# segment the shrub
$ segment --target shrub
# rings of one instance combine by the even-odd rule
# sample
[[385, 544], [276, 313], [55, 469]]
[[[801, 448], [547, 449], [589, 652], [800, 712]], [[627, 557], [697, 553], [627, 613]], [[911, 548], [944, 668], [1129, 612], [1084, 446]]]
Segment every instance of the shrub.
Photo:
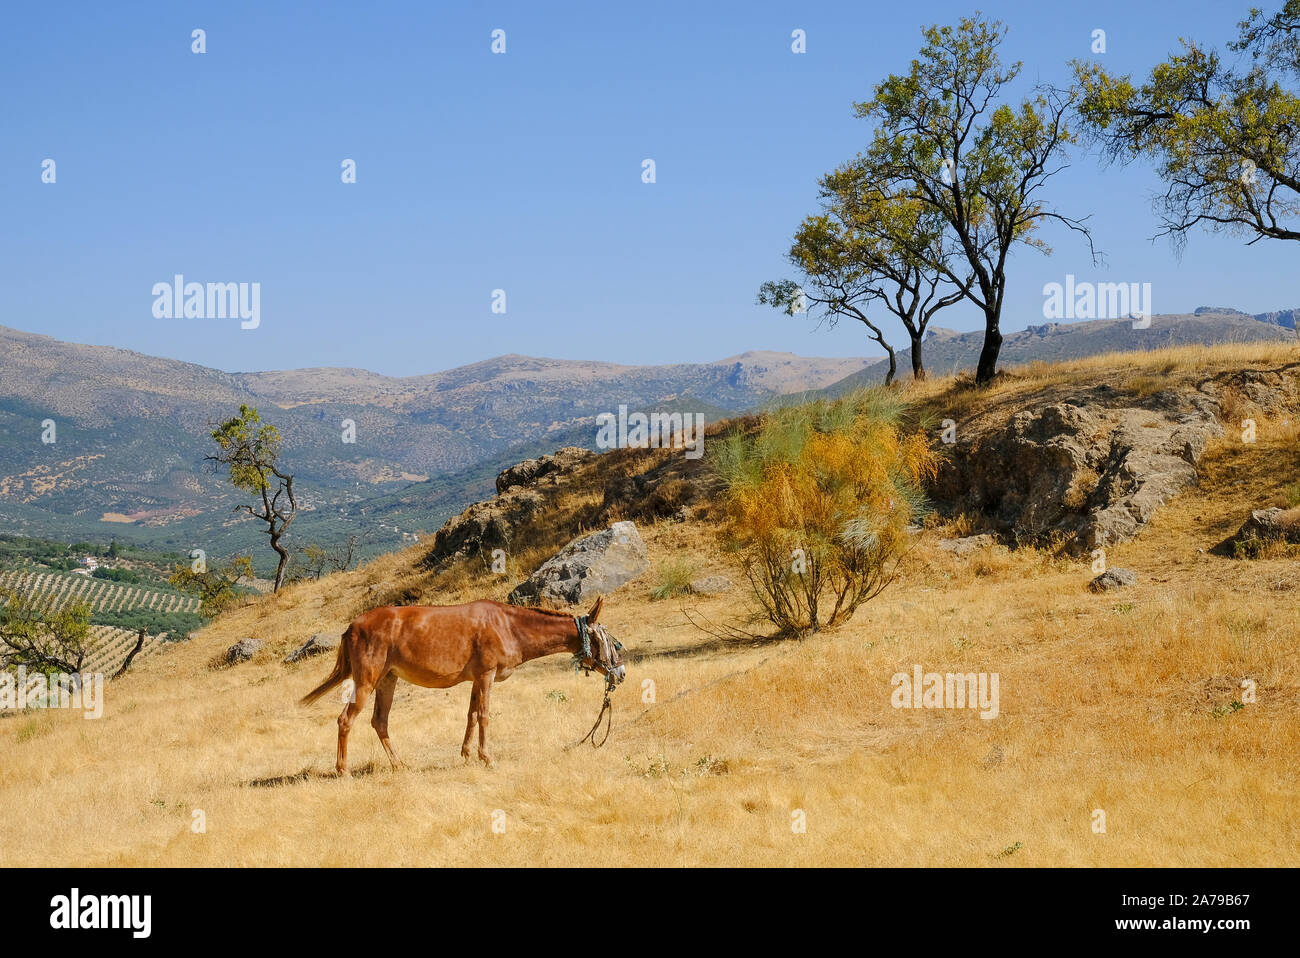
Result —
[[887, 389], [867, 389], [835, 401], [826, 400], [774, 410], [764, 416], [754, 438], [731, 434], [723, 443], [718, 465], [728, 488], [729, 536], [765, 615], [784, 633], [802, 634], [836, 625], [889, 584], [906, 546], [906, 527], [923, 511], [922, 481], [934, 475], [938, 459], [922, 431], [903, 427], [905, 404]]
[[690, 593], [690, 583], [696, 573], [694, 565], [683, 560], [671, 560], [660, 567], [658, 571], [658, 580], [650, 595], [652, 600], [662, 600]]

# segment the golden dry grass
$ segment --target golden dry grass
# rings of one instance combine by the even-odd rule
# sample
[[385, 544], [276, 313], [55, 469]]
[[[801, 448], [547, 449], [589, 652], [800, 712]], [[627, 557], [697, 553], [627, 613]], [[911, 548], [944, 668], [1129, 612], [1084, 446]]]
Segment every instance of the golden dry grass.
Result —
[[[877, 865], [1299, 865], [1300, 645], [1300, 572], [1291, 560], [1233, 561], [1208, 552], [1255, 507], [1286, 495], [1300, 464], [1293, 437], [1279, 424], [1250, 447], [1224, 439], [1205, 460], [1203, 484], [1168, 504], [1138, 540], [1111, 550], [1110, 562], [1138, 572], [1139, 585], [1118, 593], [1092, 595], [1088, 563], [1031, 551], [990, 550], [962, 560], [935, 547], [941, 529], [923, 532], [897, 583], [840, 629], [799, 642], [717, 639], [690, 626], [685, 610], [734, 625], [746, 614], [745, 594], [650, 601], [655, 571], [611, 595], [604, 618], [630, 651], [628, 683], [615, 694], [614, 732], [604, 749], [562, 750], [590, 727], [600, 700], [600, 681], [572, 674], [560, 657], [528, 664], [494, 690], [491, 733], [496, 768], [462, 764], [458, 754], [469, 687], [437, 691], [400, 686], [391, 725], [394, 746], [413, 770], [392, 772], [368, 723], [357, 722], [351, 739], [352, 779], [332, 778], [336, 710], [327, 699], [306, 710], [293, 703], [330, 669], [323, 657], [287, 667], [280, 660], [314, 631], [340, 631], [368, 594], [406, 576], [421, 549], [385, 556], [365, 568], [256, 600], [109, 687], [104, 719], [89, 722], [74, 712], [34, 712], [0, 719], [0, 861], [7, 865]], [[1001, 715], [987, 722], [971, 711], [892, 709], [890, 676], [916, 664], [928, 671], [998, 672]], [[681, 560], [738, 579], [705, 525], [664, 523], [643, 529], [656, 569]], [[466, 575], [447, 580], [442, 601], [503, 596], [513, 582]], [[245, 635], [269, 644], [251, 663], [214, 670], [219, 653]], [[1234, 710], [1245, 677], [1257, 683], [1257, 701]], [[1095, 809], [1106, 812], [1106, 832], [1093, 832]], [[206, 832], [190, 828], [196, 808], [206, 815]], [[644, 680], [654, 682], [654, 703], [641, 701]], [[806, 832], [791, 830], [796, 809], [806, 816]], [[493, 813], [504, 814], [504, 833], [493, 832]]]

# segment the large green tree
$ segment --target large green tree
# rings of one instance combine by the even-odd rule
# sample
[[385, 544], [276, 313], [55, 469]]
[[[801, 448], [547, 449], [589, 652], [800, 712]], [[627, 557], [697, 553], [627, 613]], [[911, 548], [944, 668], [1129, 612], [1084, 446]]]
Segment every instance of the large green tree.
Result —
[[[881, 238], [907, 261], [919, 263], [955, 288], [984, 314], [985, 335], [975, 377], [984, 384], [994, 377], [1002, 340], [1000, 325], [1005, 298], [1009, 255], [1018, 245], [1051, 252], [1037, 232], [1052, 220], [1084, 235], [1095, 258], [1091, 236], [1082, 219], [1071, 218], [1049, 206], [1042, 194], [1050, 179], [1067, 166], [1064, 155], [1076, 138], [1067, 121], [1073, 109], [1069, 93], [1041, 87], [1017, 102], [1007, 102], [1008, 87], [1020, 74], [1021, 63], [1004, 64], [998, 52], [1007, 32], [1002, 23], [977, 16], [962, 19], [957, 26], [933, 26], [923, 31], [924, 45], [906, 73], [890, 75], [875, 88], [872, 99], [855, 105], [856, 114], [875, 123], [870, 147], [839, 173], [844, 182], [857, 191], [863, 205], [880, 204], [899, 213], [876, 221], [886, 229]], [[926, 230], [914, 232], [905, 227], [914, 218], [935, 218], [946, 234], [946, 242], [935, 244]]]
[[1152, 163], [1167, 187], [1155, 203], [1162, 223], [1159, 233], [1180, 246], [1194, 227], [1245, 235], [1250, 243], [1266, 238], [1300, 241], [1300, 61], [1300, 0], [1290, 0], [1270, 16], [1255, 8], [1239, 25], [1238, 37], [1227, 45], [1239, 58], [1184, 39], [1181, 49], [1153, 67], [1142, 81], [1108, 72], [1098, 64], [1075, 61], [1074, 67], [1080, 91], [1079, 112], [1087, 130], [1109, 159], [1123, 163], [1140, 160]]

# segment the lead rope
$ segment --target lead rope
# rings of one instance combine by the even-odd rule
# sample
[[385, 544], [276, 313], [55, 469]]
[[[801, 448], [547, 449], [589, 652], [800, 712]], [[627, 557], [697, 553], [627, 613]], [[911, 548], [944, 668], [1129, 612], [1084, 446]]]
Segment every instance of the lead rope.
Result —
[[[576, 742], [564, 747], [563, 751], [568, 751], [589, 740], [593, 748], [600, 748], [605, 744], [612, 728], [612, 704], [608, 688], [607, 688], [604, 695], [604, 699], [601, 710], [594, 724], [587, 734]], [[609, 716], [604, 735], [599, 742], [593, 736], [606, 716]]]
[[[604, 679], [604, 701], [601, 706], [601, 714], [595, 716], [595, 724], [591, 726], [591, 730], [571, 745], [565, 745], [563, 751], [574, 749], [583, 742], [590, 741], [592, 749], [598, 749], [608, 741], [611, 729], [614, 728], [614, 703], [610, 702], [611, 683], [610, 676], [606, 675]], [[582, 643], [582, 652], [573, 654], [573, 667], [581, 668], [580, 663], [591, 655], [591, 637], [586, 626], [586, 616], [576, 616], [572, 620], [577, 626], [577, 633]], [[599, 742], [595, 740], [595, 734], [606, 714], [611, 717], [604, 726], [604, 735]], [[584, 669], [590, 676], [591, 669]]]

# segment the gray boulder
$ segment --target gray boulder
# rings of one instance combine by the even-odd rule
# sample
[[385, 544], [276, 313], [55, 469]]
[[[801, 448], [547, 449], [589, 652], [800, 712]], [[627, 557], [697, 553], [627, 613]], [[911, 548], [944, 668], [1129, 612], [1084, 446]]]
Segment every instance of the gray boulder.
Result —
[[1090, 590], [1098, 593], [1135, 585], [1137, 581], [1137, 575], [1130, 570], [1114, 567], [1092, 579], [1089, 585]]
[[283, 660], [287, 664], [295, 663], [304, 659], [330, 651], [336, 650], [340, 642], [340, 636], [326, 633], [320, 633], [314, 635], [305, 643]]
[[265, 642], [259, 639], [247, 638], [231, 646], [225, 654], [225, 661], [228, 666], [248, 661], [261, 649], [265, 646]]
[[511, 592], [507, 601], [517, 605], [584, 605], [599, 595], [609, 593], [648, 570], [650, 566], [645, 545], [633, 523], [622, 520], [603, 530], [572, 541]]

